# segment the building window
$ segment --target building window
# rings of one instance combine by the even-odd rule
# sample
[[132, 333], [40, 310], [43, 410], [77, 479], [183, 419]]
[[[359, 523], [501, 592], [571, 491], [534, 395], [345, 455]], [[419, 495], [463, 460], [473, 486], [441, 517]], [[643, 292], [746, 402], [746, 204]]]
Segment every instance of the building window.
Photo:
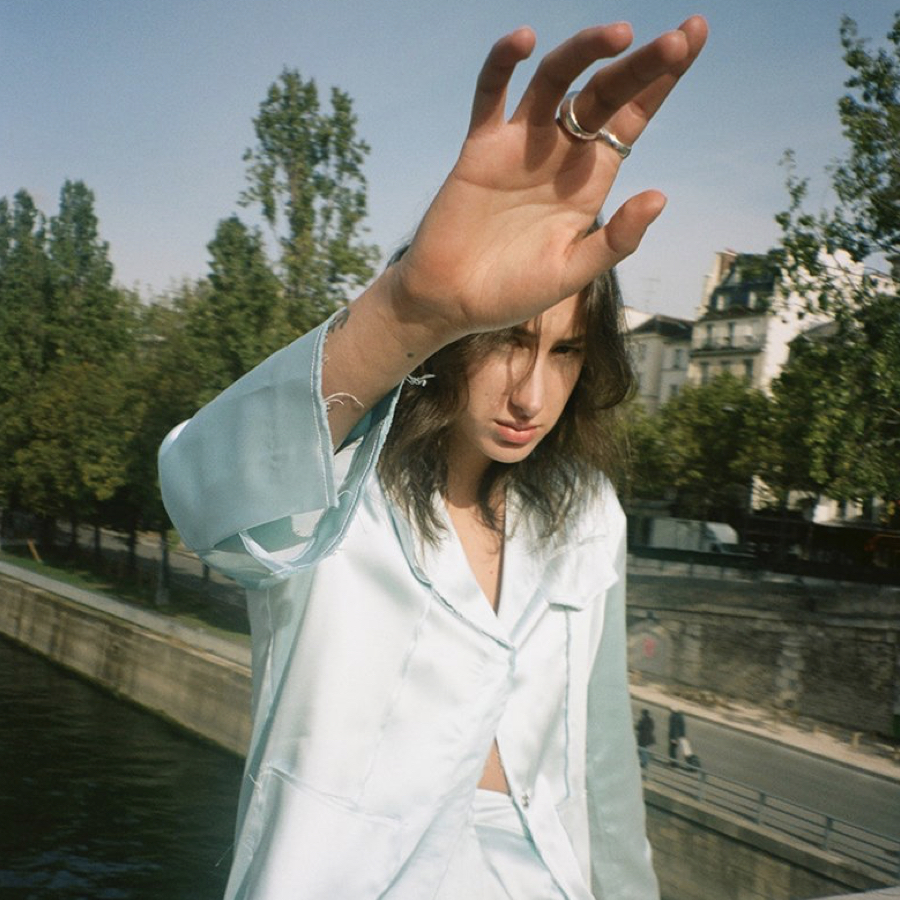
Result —
[[669, 387], [669, 399], [675, 398], [679, 392], [679, 384], [671, 384]]
[[713, 338], [713, 330], [712, 325], [709, 324], [705, 326], [705, 343], [707, 347], [712, 346]]
[[744, 376], [747, 381], [753, 381], [754, 368], [753, 359], [743, 359]]
[[727, 375], [731, 373], [731, 364], [727, 361], [723, 361], [721, 365], [721, 373]]
[[673, 355], [673, 369], [681, 369], [683, 365], [683, 349], [679, 348], [675, 348]]
[[709, 371], [710, 367], [708, 362], [703, 362], [700, 364], [701, 374], [701, 384], [705, 385], [709, 383]]
[[734, 346], [735, 328], [735, 323], [729, 321], [728, 326], [728, 330], [727, 343], [729, 347]]

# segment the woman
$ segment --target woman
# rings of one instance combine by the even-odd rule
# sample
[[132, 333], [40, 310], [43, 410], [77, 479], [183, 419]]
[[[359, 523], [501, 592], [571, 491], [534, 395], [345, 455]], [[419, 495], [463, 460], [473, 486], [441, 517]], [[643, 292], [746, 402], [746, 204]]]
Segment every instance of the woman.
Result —
[[631, 199], [598, 231], [592, 225], [628, 147], [705, 43], [705, 22], [696, 18], [598, 71], [555, 120], [566, 86], [596, 59], [620, 55], [632, 40], [629, 27], [620, 24], [583, 31], [544, 58], [511, 120], [504, 116], [505, 91], [511, 72], [533, 49], [534, 35], [522, 28], [495, 44], [479, 77], [470, 129], [459, 158], [404, 255], [347, 309], [257, 367], [166, 439], [159, 458], [164, 499], [182, 538], [206, 560], [246, 584], [253, 636], [254, 724], [241, 799], [228, 898], [343, 898], [347, 900], [656, 898], [659, 894], [649, 860], [625, 676], [623, 517], [604, 473], [615, 456], [604, 418], [627, 390], [629, 373], [616, 327], [617, 290], [609, 268], [635, 248], [664, 201], [655, 191]]

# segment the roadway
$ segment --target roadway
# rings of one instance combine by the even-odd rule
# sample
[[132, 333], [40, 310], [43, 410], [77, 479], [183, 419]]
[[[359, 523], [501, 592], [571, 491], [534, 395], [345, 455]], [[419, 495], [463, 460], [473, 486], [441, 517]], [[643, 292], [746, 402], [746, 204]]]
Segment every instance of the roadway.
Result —
[[[900, 840], [900, 781], [895, 781], [764, 738], [736, 729], [729, 725], [686, 714], [687, 735], [705, 770], [897, 840]], [[655, 721], [656, 746], [652, 748], [660, 757], [667, 754], [668, 708], [648, 702], [634, 701], [635, 720], [641, 708], [648, 708]]]

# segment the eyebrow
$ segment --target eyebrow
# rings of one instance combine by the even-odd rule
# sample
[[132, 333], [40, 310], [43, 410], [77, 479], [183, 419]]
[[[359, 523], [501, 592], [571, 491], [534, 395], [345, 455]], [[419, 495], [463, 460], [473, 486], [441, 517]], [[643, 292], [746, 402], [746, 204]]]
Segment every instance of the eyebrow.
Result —
[[[510, 330], [512, 334], [519, 338], [526, 338], [530, 340], [535, 340], [540, 336], [537, 331], [523, 324], [521, 325], [513, 326]], [[584, 345], [586, 343], [587, 337], [586, 333], [582, 332], [571, 335], [564, 336], [556, 340], [553, 344], [561, 344], [559, 343]]]

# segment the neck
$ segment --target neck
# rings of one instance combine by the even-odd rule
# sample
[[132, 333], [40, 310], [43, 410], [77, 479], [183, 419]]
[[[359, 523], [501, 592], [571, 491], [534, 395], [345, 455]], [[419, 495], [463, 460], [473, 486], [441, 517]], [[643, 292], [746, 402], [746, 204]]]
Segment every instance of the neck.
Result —
[[489, 460], [481, 454], [473, 453], [464, 448], [451, 444], [448, 456], [447, 485], [444, 500], [449, 507], [465, 510], [474, 510], [478, 505], [479, 489], [483, 478], [490, 464]]

